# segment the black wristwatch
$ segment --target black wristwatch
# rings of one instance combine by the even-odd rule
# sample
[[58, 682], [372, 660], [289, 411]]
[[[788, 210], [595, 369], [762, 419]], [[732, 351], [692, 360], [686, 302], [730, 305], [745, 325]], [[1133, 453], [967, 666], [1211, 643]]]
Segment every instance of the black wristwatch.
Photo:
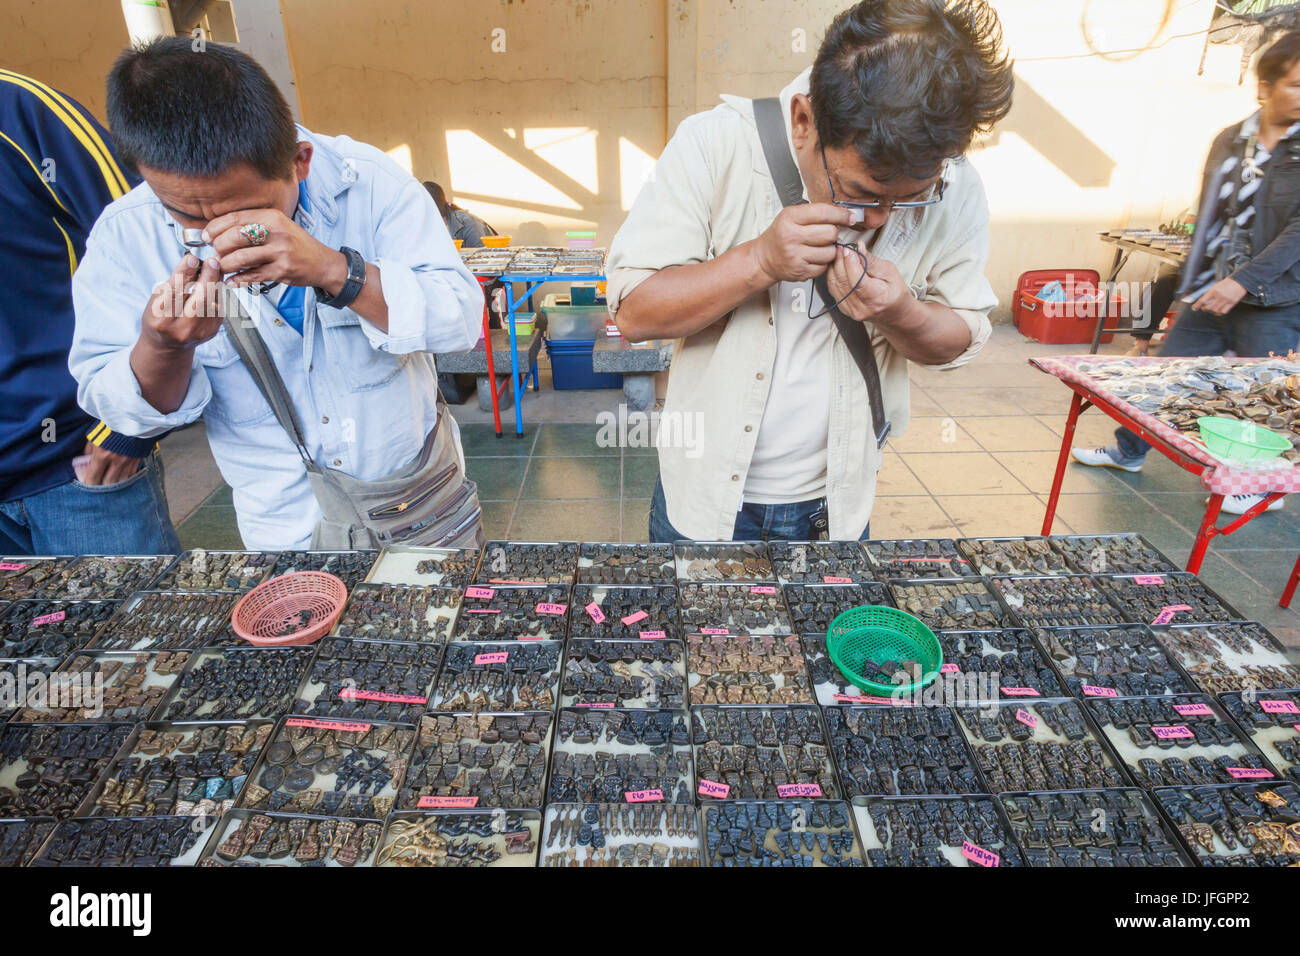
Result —
[[348, 264], [348, 276], [338, 296], [332, 296], [322, 289], [316, 286], [317, 301], [321, 304], [340, 309], [350, 306], [361, 292], [366, 279], [366, 264], [361, 254], [354, 249], [344, 246], [338, 250], [346, 256]]

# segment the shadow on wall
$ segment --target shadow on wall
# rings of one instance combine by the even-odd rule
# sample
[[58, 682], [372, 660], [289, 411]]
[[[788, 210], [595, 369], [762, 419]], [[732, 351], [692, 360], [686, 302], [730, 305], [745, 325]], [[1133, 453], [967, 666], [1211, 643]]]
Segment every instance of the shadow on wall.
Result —
[[1019, 136], [1081, 188], [1106, 188], [1118, 164], [1090, 138], [1042, 96], [1022, 76], [1017, 75], [1013, 108], [1005, 121], [983, 143], [988, 146], [996, 145], [1003, 133], [1014, 133]]

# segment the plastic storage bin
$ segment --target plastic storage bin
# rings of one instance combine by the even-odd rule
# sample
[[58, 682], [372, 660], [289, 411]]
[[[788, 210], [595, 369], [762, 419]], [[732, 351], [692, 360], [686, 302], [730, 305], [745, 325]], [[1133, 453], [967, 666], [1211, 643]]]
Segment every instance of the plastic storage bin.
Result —
[[[1031, 270], [1020, 276], [1012, 301], [1014, 323], [1021, 334], [1045, 344], [1078, 344], [1091, 342], [1105, 292], [1099, 291], [1100, 277], [1096, 270], [1078, 269]], [[1060, 282], [1070, 300], [1061, 302], [1045, 301], [1037, 293], [1052, 282]], [[1118, 327], [1118, 319], [1125, 307], [1125, 299], [1112, 293], [1106, 329], [1112, 330]], [[1114, 337], [1108, 332], [1102, 335], [1102, 342], [1110, 342]]]
[[547, 318], [546, 326], [548, 337], [553, 341], [565, 340], [586, 341], [589, 352], [592, 340], [605, 335], [605, 328], [609, 313], [606, 305], [571, 305], [569, 295], [551, 294], [543, 298], [542, 312]]
[[595, 373], [592, 366], [593, 338], [548, 340], [546, 345], [551, 364], [553, 387], [558, 390], [622, 388], [623, 378], [622, 374]]

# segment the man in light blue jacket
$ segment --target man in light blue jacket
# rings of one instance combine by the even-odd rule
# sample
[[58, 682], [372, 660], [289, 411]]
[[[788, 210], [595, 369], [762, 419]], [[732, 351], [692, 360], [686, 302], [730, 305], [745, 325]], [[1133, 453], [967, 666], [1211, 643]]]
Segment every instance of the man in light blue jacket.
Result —
[[144, 183], [107, 207], [88, 238], [86, 255], [74, 279], [76, 330], [70, 361], [81, 405], [116, 430], [147, 437], [204, 417], [214, 456], [233, 493], [243, 542], [255, 549], [305, 548], [321, 515], [302, 459], [249, 374], [221, 322], [221, 294], [230, 287], [258, 328], [297, 412], [308, 451], [315, 463], [367, 481], [387, 476], [416, 458], [439, 419], [433, 352], [469, 350], [480, 337], [483, 302], [479, 285], [462, 263], [425, 188], [379, 150], [343, 136], [320, 136], [294, 124], [285, 100], [265, 72], [248, 55], [212, 43], [196, 51], [188, 38], [166, 38], [122, 53], [108, 78], [108, 114], [123, 160], [141, 173]]

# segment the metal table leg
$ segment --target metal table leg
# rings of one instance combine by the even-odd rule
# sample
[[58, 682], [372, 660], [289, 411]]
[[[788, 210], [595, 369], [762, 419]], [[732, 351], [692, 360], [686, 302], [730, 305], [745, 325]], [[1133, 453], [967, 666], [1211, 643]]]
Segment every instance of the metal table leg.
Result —
[[1066, 468], [1069, 460], [1073, 437], [1076, 430], [1078, 419], [1082, 411], [1091, 406], [1091, 402], [1086, 402], [1080, 393], [1074, 392], [1070, 410], [1064, 432], [1061, 448], [1041, 534], [1045, 536], [1050, 535]]
[[1279, 602], [1279, 606], [1285, 608], [1289, 608], [1300, 581], [1300, 558], [1298, 558], [1288, 583]]
[[1102, 309], [1095, 328], [1089, 354], [1097, 354], [1106, 322], [1108, 317], [1111, 294], [1111, 289], [1128, 258], [1128, 253], [1121, 247], [1117, 247], [1109, 278], [1105, 281], [1105, 290], [1102, 302]]

